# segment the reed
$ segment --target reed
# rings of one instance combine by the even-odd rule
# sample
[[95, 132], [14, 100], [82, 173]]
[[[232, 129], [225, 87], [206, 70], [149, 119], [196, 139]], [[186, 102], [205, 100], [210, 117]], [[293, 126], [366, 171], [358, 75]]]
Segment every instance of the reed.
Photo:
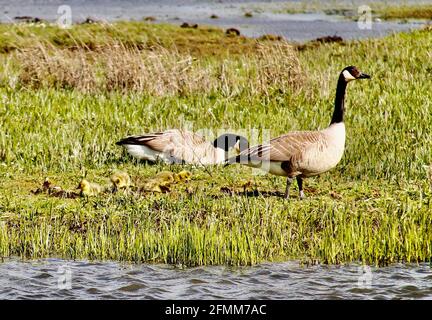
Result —
[[[201, 92], [223, 92], [228, 95], [241, 92], [244, 88], [253, 94], [267, 94], [276, 88], [291, 89], [298, 89], [303, 82], [301, 69], [294, 47], [283, 42], [267, 44], [256, 43], [256, 53], [248, 54], [243, 57], [210, 62], [203, 59], [196, 59], [189, 55], [180, 54], [177, 50], [169, 50], [159, 46], [150, 51], [128, 46], [123, 43], [115, 43], [97, 50], [89, 50], [82, 48], [71, 50], [57, 48], [51, 45], [42, 45], [32, 48], [22, 49], [16, 54], [17, 86], [34, 89], [44, 88], [65, 89], [77, 89], [86, 93], [118, 91], [127, 92], [135, 91], [155, 96], [162, 95], [186, 95]], [[241, 73], [234, 71], [241, 69]]]

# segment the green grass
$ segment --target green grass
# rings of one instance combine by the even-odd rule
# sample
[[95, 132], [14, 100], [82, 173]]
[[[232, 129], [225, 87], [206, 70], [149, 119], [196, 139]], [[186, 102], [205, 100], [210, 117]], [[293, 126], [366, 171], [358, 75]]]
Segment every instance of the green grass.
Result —
[[302, 13], [317, 13], [322, 12], [328, 15], [339, 15], [354, 18], [359, 17], [358, 8], [361, 5], [367, 5], [371, 7], [372, 16], [387, 20], [399, 19], [397, 20], [414, 19], [432, 20], [432, 5], [424, 3], [402, 3], [389, 4], [385, 1], [364, 2], [350, 5], [341, 3], [327, 2], [324, 3], [315, 1], [302, 1], [300, 2], [296, 2], [283, 4], [283, 8], [273, 10], [277, 13], [295, 14]]
[[[381, 265], [398, 261], [428, 261], [432, 255], [432, 191], [423, 165], [432, 163], [432, 124], [430, 50], [432, 33], [420, 30], [379, 39], [324, 45], [299, 52], [299, 59], [307, 78], [302, 90], [276, 91], [266, 94], [245, 90], [235, 94], [220, 92], [205, 92], [186, 95], [154, 96], [141, 92], [103, 92], [88, 94], [75, 90], [11, 88], [4, 83], [0, 89], [0, 256], [18, 255], [29, 258], [56, 256], [70, 258], [110, 259], [143, 262], [160, 262], [193, 266], [217, 264], [244, 265], [268, 261], [298, 259], [306, 263], [344, 263], [355, 261]], [[299, 201], [295, 191], [289, 201], [281, 199], [285, 179], [272, 176], [252, 176], [252, 169], [236, 166], [204, 169], [188, 167], [193, 173], [192, 181], [166, 194], [110, 194], [92, 198], [63, 199], [31, 194], [47, 176], [66, 189], [73, 189], [84, 175], [91, 181], [104, 182], [114, 168], [126, 170], [133, 177], [147, 178], [162, 170], [180, 171], [180, 166], [150, 165], [136, 162], [125, 155], [115, 142], [126, 135], [193, 124], [194, 129], [241, 129], [245, 128], [270, 129], [272, 137], [291, 130], [322, 128], [329, 124], [338, 72], [351, 63], [372, 76], [372, 80], [349, 84], [346, 105], [347, 144], [344, 158], [335, 170], [305, 181], [307, 200]], [[14, 77], [13, 68], [4, 68], [11, 53], [2, 57], [2, 69], [7, 71], [6, 77]], [[242, 185], [250, 179], [254, 182], [244, 193]], [[220, 188], [229, 188], [235, 192], [230, 196]]]
[[430, 4], [428, 5], [414, 5], [408, 6], [410, 5], [390, 6], [385, 6], [381, 8], [378, 7], [376, 13], [382, 18], [387, 20], [396, 19], [421, 19], [432, 20], [432, 5]]
[[113, 24], [97, 24], [75, 25], [69, 29], [60, 29], [56, 25], [46, 24], [39, 24], [33, 25], [24, 23], [20, 24], [0, 24], [0, 53], [8, 53], [20, 49], [47, 43], [59, 48], [84, 48], [92, 50], [111, 45], [114, 39], [128, 46], [146, 49], [159, 46], [191, 54], [195, 56], [220, 56], [244, 54], [254, 50], [255, 42], [251, 39], [242, 36], [238, 37], [227, 36], [223, 30], [219, 28], [206, 26], [200, 26], [196, 29], [190, 28], [179, 28], [173, 25], [141, 22], [117, 22]]

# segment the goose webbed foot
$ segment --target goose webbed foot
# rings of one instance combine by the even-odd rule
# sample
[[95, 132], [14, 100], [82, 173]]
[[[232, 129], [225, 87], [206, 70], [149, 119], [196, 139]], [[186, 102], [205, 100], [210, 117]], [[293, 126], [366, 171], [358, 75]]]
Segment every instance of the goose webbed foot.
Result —
[[289, 190], [293, 180], [293, 178], [287, 177], [286, 188], [284, 196], [285, 199], [289, 199]]
[[298, 184], [299, 192], [299, 196], [300, 200], [302, 200], [306, 198], [306, 197], [303, 190], [303, 182], [302, 178], [298, 177], [296, 179]]

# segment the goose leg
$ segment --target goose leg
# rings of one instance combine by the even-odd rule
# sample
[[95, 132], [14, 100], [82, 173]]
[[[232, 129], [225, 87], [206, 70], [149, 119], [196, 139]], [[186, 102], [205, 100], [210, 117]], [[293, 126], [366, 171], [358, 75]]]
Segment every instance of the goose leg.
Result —
[[298, 177], [296, 178], [297, 180], [299, 191], [299, 195], [300, 199], [304, 199], [305, 197], [305, 195], [303, 191], [303, 182], [302, 178]]
[[289, 190], [293, 180], [293, 178], [287, 177], [287, 180], [285, 194], [284, 196], [287, 200], [289, 197]]

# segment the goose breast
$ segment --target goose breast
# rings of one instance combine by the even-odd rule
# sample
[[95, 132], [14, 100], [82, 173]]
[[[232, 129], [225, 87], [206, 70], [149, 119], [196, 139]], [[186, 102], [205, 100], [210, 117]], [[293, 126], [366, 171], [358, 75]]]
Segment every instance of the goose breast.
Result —
[[303, 155], [295, 167], [297, 167], [297, 171], [302, 173], [300, 175], [306, 177], [320, 174], [334, 168], [340, 161], [344, 153], [345, 141], [345, 128], [344, 123], [337, 123], [321, 131], [323, 134], [321, 139], [305, 150]]

